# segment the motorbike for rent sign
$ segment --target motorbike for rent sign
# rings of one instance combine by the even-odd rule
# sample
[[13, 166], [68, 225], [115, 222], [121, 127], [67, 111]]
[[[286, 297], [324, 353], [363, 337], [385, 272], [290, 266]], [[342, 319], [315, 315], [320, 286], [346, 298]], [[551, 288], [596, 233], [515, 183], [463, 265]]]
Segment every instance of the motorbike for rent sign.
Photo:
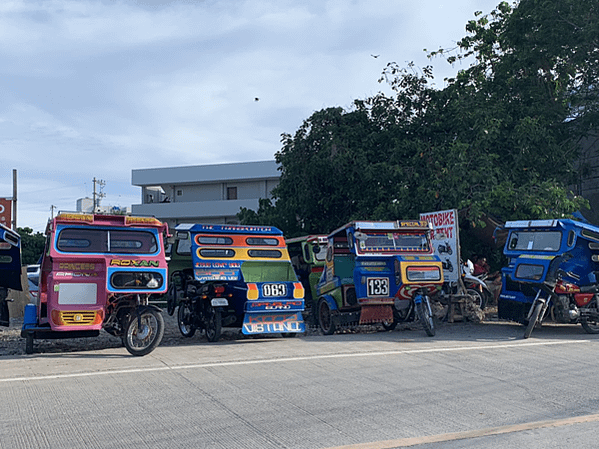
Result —
[[12, 218], [12, 199], [4, 198], [0, 198], [0, 223], [9, 228], [11, 228]]
[[433, 233], [432, 244], [436, 255], [440, 257], [443, 267], [443, 271], [445, 282], [457, 282], [460, 275], [460, 266], [458, 220], [457, 210], [452, 210], [440, 211], [420, 214], [420, 220], [425, 220], [433, 224]]

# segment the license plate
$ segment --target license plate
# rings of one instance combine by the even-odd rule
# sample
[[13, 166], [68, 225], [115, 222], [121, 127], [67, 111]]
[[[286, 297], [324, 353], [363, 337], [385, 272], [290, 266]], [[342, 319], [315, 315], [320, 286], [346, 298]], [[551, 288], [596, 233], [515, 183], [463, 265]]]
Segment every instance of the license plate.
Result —
[[228, 306], [228, 300], [225, 298], [213, 298], [211, 301], [211, 305], [214, 307], [224, 306]]
[[287, 292], [286, 284], [264, 284], [262, 287], [264, 297], [282, 297], [286, 296]]
[[245, 314], [242, 330], [242, 334], [281, 333], [301, 333], [305, 331], [305, 325], [301, 313], [288, 314], [280, 313], [275, 314]]
[[386, 297], [389, 296], [389, 278], [367, 278], [367, 296], [382, 296]]

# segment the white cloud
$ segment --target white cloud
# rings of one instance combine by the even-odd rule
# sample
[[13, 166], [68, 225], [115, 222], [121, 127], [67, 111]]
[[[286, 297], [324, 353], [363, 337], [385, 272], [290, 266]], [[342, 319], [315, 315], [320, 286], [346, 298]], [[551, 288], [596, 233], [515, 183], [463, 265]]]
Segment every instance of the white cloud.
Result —
[[[451, 2], [392, 0], [233, 0], [229, 1], [155, 0], [74, 0], [16, 1], [0, 2], [0, 88], [3, 94], [0, 120], [0, 196], [11, 196], [12, 167], [19, 170], [19, 187], [23, 192], [18, 211], [22, 226], [48, 216], [51, 205], [73, 209], [77, 198], [83, 197], [93, 177], [106, 180], [107, 202], [139, 202], [139, 189], [130, 185], [131, 170], [138, 168], [270, 159], [280, 147], [280, 133], [292, 133], [316, 110], [336, 106], [349, 107], [354, 99], [367, 97], [388, 87], [377, 82], [383, 67], [391, 60], [403, 65], [413, 60], [421, 66], [429, 63], [422, 49], [450, 46], [465, 34], [464, 26], [476, 10], [490, 11], [497, 2], [489, 0], [458, 0]], [[442, 77], [456, 70], [437, 60]]]

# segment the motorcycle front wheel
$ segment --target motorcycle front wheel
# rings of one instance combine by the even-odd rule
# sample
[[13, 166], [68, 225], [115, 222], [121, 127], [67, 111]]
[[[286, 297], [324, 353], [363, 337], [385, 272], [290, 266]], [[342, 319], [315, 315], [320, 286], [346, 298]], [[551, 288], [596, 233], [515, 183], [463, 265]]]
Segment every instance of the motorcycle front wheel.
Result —
[[583, 328], [587, 333], [592, 334], [599, 334], [599, 322], [596, 320], [591, 320], [587, 317], [582, 317], [581, 320], [581, 324]]
[[428, 297], [424, 297], [423, 300], [416, 304], [416, 311], [418, 318], [422, 325], [427, 335], [431, 337], [435, 335], [435, 328], [433, 318], [430, 312], [430, 306]]
[[484, 310], [486, 306], [487, 302], [487, 298], [485, 294], [485, 292], [481, 292], [476, 289], [467, 289], [467, 294], [473, 297], [475, 304], [478, 305], [481, 310]]
[[170, 317], [174, 314], [175, 309], [177, 305], [177, 292], [174, 283], [172, 283], [169, 287], [167, 293], [167, 311]]
[[135, 356], [143, 356], [148, 354], [154, 350], [160, 343], [164, 335], [164, 321], [161, 312], [153, 309], [144, 309], [138, 318], [137, 312], [132, 313], [128, 324], [127, 324], [123, 338], [123, 343], [128, 352]]
[[179, 330], [182, 335], [187, 338], [191, 338], [195, 333], [196, 327], [193, 323], [193, 311], [189, 302], [181, 302], [179, 306], [177, 318]]
[[525, 330], [523, 338], [525, 339], [529, 338], [539, 318], [543, 305], [541, 302], [537, 302], [531, 315]]

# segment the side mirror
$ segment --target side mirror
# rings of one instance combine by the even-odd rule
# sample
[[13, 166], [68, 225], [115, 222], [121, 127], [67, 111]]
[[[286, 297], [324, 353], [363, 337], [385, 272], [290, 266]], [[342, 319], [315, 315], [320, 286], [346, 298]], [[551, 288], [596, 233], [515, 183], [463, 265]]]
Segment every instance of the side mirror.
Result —
[[363, 233], [358, 231], [359, 232], [355, 232], [354, 235], [355, 239], [359, 240], [360, 241], [364, 241], [367, 239], [367, 235]]

